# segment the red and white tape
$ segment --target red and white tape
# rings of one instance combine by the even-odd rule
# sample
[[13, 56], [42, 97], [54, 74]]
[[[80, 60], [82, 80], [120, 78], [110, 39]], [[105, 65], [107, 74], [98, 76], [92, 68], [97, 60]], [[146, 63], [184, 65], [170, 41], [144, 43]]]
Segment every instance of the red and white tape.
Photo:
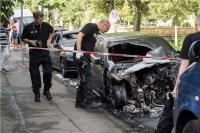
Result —
[[[26, 49], [33, 49], [38, 50], [49, 51], [53, 51], [68, 52], [80, 53], [84, 54], [97, 55], [101, 55], [106, 56], [104, 55], [111, 56], [125, 57], [138, 58], [151, 58], [159, 60], [180, 60], [180, 58], [168, 57], [156, 57], [141, 55], [133, 55], [127, 54], [111, 53], [103, 53], [99, 52], [87, 51], [77, 51], [64, 48], [62, 49], [47, 48], [31, 47], [26, 47]], [[15, 47], [14, 45], [10, 45], [9, 47]], [[23, 48], [25, 47], [19, 46], [17, 47], [22, 48]]]

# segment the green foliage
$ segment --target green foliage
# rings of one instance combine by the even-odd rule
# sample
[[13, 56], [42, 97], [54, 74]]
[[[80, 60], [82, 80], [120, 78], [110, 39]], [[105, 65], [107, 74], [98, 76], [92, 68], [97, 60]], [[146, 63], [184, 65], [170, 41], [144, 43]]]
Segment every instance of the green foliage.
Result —
[[[32, 10], [33, 11], [38, 10], [40, 6], [48, 8], [48, 11], [47, 15], [49, 19], [52, 23], [58, 23], [58, 21], [64, 22], [64, 24], [69, 26], [71, 24], [76, 27], [78, 27], [85, 23], [94, 18], [98, 20], [98, 19], [107, 18], [111, 10], [115, 9], [119, 11], [120, 17], [126, 21], [132, 21], [136, 27], [140, 26], [141, 21], [145, 18], [148, 20], [164, 20], [173, 19], [174, 24], [179, 25], [187, 16], [200, 11], [200, 0], [24, 0], [24, 7]], [[52, 15], [56, 12], [60, 13], [59, 14], [59, 21]], [[19, 0], [15, 0], [15, 6], [20, 7]]]
[[[39, 9], [39, 3], [43, 0], [24, 0], [24, 7], [31, 10], [33, 12]], [[33, 5], [33, 3], [34, 3], [34, 4]]]
[[109, 12], [109, 6], [106, 2], [106, 0], [92, 0], [92, 4], [94, 5], [95, 12], [104, 13], [102, 14], [107, 14], [108, 16]]
[[129, 1], [132, 6], [134, 10], [133, 25], [133, 30], [136, 31], [140, 31], [140, 26], [142, 18], [142, 15], [149, 11], [148, 5], [150, 1], [148, 0], [129, 0]]
[[86, 12], [87, 10], [88, 12], [90, 8], [91, 8], [87, 0], [68, 0], [67, 2], [65, 1], [61, 1], [62, 3], [61, 5], [57, 7], [58, 8], [54, 10], [56, 10], [60, 13], [61, 17], [61, 18], [64, 22], [68, 22], [73, 24], [75, 27], [79, 27], [81, 23], [82, 18], [83, 19]]
[[172, 0], [168, 1], [164, 0], [155, 0], [154, 2], [150, 2], [149, 6], [151, 14], [151, 18], [161, 19], [163, 20], [167, 20], [172, 19], [174, 25], [180, 25], [183, 20], [187, 16], [192, 14], [193, 13], [197, 13], [200, 8], [200, 1], [198, 0]]
[[132, 9], [128, 1], [129, 0], [125, 0], [125, 1], [122, 8], [121, 9], [120, 11], [119, 9], [120, 15], [120, 17], [124, 18], [126, 21], [131, 21], [133, 18], [133, 14], [132, 16], [133, 12], [133, 7]]
[[7, 26], [9, 23], [9, 17], [13, 15], [13, 10], [12, 9], [14, 5], [13, 1], [9, 0], [1, 0], [0, 5], [0, 15], [1, 13], [0, 19], [2, 20], [0, 20], [4, 26]]

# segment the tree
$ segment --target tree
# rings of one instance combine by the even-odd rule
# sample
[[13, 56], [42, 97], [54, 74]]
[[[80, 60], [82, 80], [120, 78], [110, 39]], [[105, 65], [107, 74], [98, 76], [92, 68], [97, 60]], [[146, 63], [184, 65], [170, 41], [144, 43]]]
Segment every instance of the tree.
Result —
[[[79, 27], [86, 22], [90, 21], [93, 18], [98, 19], [102, 19], [108, 17], [111, 11], [111, 10], [115, 9], [119, 11], [121, 17], [127, 21], [130, 21], [132, 18], [134, 32], [140, 30], [141, 21], [145, 18], [153, 20], [160, 19], [164, 20], [173, 19], [174, 24], [178, 25], [184, 18], [190, 14], [197, 13], [200, 9], [200, 0], [167, 0], [169, 1], [163, 0], [24, 0], [24, 6], [34, 11], [39, 9], [39, 5], [43, 7], [48, 8], [48, 17], [51, 22], [55, 23], [58, 21], [62, 21], [66, 25], [72, 24], [75, 27]], [[56, 12], [60, 13], [58, 20], [52, 15]]]
[[9, 24], [9, 20], [10, 16], [14, 15], [13, 14], [13, 9], [12, 9], [14, 5], [13, 1], [9, 0], [1, 0], [0, 5], [0, 10], [1, 8], [0, 12], [1, 14], [0, 21], [4, 24], [2, 25], [7, 26]]
[[133, 12], [133, 10], [128, 2], [128, 0], [125, 0], [125, 1], [122, 8], [119, 8], [122, 10], [119, 10], [120, 14], [120, 18], [122, 18], [126, 21], [128, 21], [128, 26], [130, 22], [133, 18], [133, 14], [132, 16]]
[[69, 1], [64, 0], [56, 1], [52, 0], [51, 2], [53, 2], [50, 4], [54, 5], [58, 5], [54, 10], [59, 12], [61, 17], [60, 20], [61, 18], [64, 22], [65, 23], [72, 24], [74, 28], [75, 27], [79, 27], [81, 23], [81, 20], [83, 20], [85, 12], [85, 11], [90, 9], [89, 2], [86, 0], [67, 0]]
[[154, 18], [163, 20], [167, 20], [172, 19], [173, 21], [173, 25], [180, 25], [183, 20], [189, 15], [196, 13], [200, 10], [200, 1], [198, 0], [172, 0], [168, 1], [164, 0], [157, 0], [155, 1], [150, 3], [149, 5], [151, 17]]
[[92, 3], [94, 7], [94, 11], [96, 14], [97, 15], [99, 13], [105, 14], [103, 15], [108, 17], [111, 10], [114, 9], [114, 0], [92, 0]]
[[107, 2], [108, 8], [108, 13], [110, 13], [114, 8], [114, 6], [115, 0], [105, 0], [106, 4]]
[[130, 2], [132, 6], [134, 11], [133, 20], [133, 30], [136, 31], [140, 31], [140, 28], [142, 16], [144, 14], [148, 11], [148, 5], [150, 1], [146, 0], [129, 0], [129, 2]]

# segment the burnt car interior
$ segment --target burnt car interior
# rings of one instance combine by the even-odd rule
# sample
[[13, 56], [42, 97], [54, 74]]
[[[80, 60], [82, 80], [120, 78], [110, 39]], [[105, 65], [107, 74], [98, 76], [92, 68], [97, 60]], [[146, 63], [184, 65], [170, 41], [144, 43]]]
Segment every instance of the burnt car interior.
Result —
[[[129, 44], [131, 43], [123, 42], [125, 43], [118, 44], [111, 47], [110, 47], [108, 51], [110, 52], [108, 53], [118, 53], [122, 54], [137, 55], [147, 55], [145, 54], [151, 50], [151, 49], [145, 46], [138, 45], [134, 44]], [[109, 56], [109, 59], [116, 63], [117, 62], [131, 60], [135, 59], [131, 57], [127, 57], [113, 56]]]

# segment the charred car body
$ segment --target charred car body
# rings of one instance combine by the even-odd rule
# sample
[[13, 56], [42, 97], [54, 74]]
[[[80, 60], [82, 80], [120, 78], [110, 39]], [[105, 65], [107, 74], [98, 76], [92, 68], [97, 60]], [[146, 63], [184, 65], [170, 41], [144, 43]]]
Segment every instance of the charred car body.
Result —
[[[102, 89], [100, 91], [108, 101], [110, 101], [115, 108], [119, 108], [124, 107], [124, 109], [130, 109], [125, 106], [129, 104], [133, 105], [131, 111], [136, 112], [140, 109], [151, 111], [151, 108], [156, 107], [162, 107], [165, 99], [166, 93], [173, 89], [178, 68], [179, 62], [177, 61], [165, 60], [161, 60], [150, 58], [135, 58], [131, 57], [111, 56], [108, 54], [99, 54], [91, 56], [94, 61], [92, 67], [92, 71], [95, 76], [95, 79], [97, 86]], [[150, 35], [138, 33], [116, 33], [112, 34], [109, 34], [98, 37], [95, 49], [96, 52], [105, 53], [113, 53], [133, 55], [150, 55], [154, 57], [171, 57], [177, 55], [177, 52], [164, 40], [160, 37], [154, 35]]]

